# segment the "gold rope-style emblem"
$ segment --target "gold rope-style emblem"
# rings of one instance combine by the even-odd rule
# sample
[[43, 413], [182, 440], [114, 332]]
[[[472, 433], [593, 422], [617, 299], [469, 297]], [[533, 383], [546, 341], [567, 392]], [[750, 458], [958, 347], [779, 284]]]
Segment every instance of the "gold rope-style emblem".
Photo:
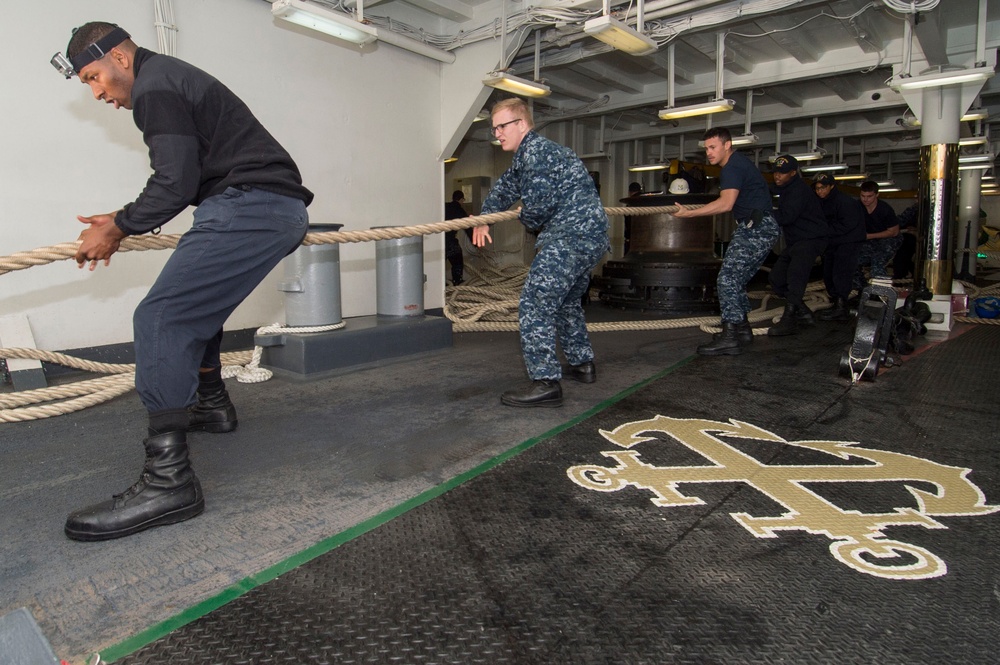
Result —
[[[610, 431], [600, 430], [601, 435], [624, 450], [601, 452], [616, 462], [618, 466], [580, 465], [567, 469], [568, 476], [581, 487], [609, 493], [631, 486], [653, 492], [653, 504], [662, 507], [703, 505], [702, 499], [681, 493], [682, 483], [747, 483], [783, 506], [787, 511], [777, 517], [758, 517], [745, 513], [731, 513], [732, 518], [758, 538], [777, 538], [780, 530], [801, 530], [831, 538], [830, 551], [837, 560], [860, 572], [888, 579], [925, 579], [947, 574], [947, 565], [940, 557], [922, 547], [885, 537], [886, 526], [917, 526], [936, 529], [948, 528], [934, 517], [984, 515], [1000, 510], [1000, 506], [986, 505], [984, 493], [967, 478], [970, 469], [948, 466], [909, 455], [861, 447], [854, 442], [826, 441], [789, 441], [753, 425], [731, 419], [729, 423], [695, 419], [678, 419], [658, 415], [651, 419], [627, 423]], [[844, 510], [807, 488], [807, 483], [886, 482], [929, 482], [936, 490], [927, 491], [905, 484], [919, 508], [899, 507], [884, 513], [865, 513], [855, 510]], [[778, 443], [824, 453], [852, 463], [824, 465], [767, 465], [720, 440], [719, 436]], [[630, 449], [644, 442], [657, 441], [656, 432], [663, 433], [707, 459], [711, 465], [657, 467], [641, 462], [639, 452]], [[865, 459], [871, 464], [855, 463]]]

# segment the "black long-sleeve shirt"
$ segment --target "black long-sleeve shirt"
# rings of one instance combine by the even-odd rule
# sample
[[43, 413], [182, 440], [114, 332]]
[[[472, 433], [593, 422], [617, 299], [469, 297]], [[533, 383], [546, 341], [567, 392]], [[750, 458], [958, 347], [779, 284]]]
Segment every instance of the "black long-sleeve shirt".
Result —
[[196, 205], [232, 186], [251, 186], [300, 199], [309, 204], [314, 196], [302, 183], [298, 168], [288, 153], [267, 131], [238, 97], [212, 76], [181, 60], [139, 48], [136, 53], [133, 68], [135, 79], [132, 91], [133, 118], [148, 148], [153, 172], [140, 196], [116, 215], [115, 223], [127, 235], [141, 234], [160, 227], [189, 206]]
[[829, 237], [829, 227], [818, 197], [797, 173], [792, 179], [783, 186], [775, 186], [774, 191], [779, 196], [778, 205], [774, 212], [775, 218], [782, 230], [787, 245], [792, 245], [802, 240], [824, 238]]
[[851, 242], [863, 242], [866, 238], [864, 208], [860, 201], [848, 196], [835, 187], [829, 193], [825, 199], [821, 199], [821, 205], [826, 216], [830, 228], [829, 245], [836, 245]]

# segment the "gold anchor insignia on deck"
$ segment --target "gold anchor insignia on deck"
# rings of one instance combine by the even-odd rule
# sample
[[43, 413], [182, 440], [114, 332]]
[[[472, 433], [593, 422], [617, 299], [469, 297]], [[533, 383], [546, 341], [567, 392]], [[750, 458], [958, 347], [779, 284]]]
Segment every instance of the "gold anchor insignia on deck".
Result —
[[[1000, 506], [986, 506], [984, 493], [967, 478], [970, 469], [948, 466], [905, 454], [861, 447], [855, 442], [827, 441], [789, 441], [766, 430], [734, 419], [727, 423], [708, 420], [671, 418], [660, 415], [650, 419], [626, 423], [610, 431], [600, 430], [601, 436], [623, 449], [600, 453], [616, 462], [618, 466], [578, 465], [566, 470], [571, 480], [588, 489], [610, 493], [631, 486], [653, 492], [653, 504], [662, 507], [702, 505], [704, 500], [681, 492], [682, 483], [747, 483], [786, 508], [780, 516], [756, 517], [747, 513], [730, 513], [731, 517], [758, 538], [777, 538], [781, 530], [800, 530], [829, 537], [831, 554], [839, 561], [860, 572], [888, 579], [924, 579], [946, 575], [948, 566], [940, 557], [920, 546], [887, 538], [883, 529], [892, 526], [919, 526], [935, 530], [948, 528], [933, 517], [985, 515], [1000, 510]], [[891, 512], [869, 513], [843, 509], [805, 487], [807, 483], [842, 483], [846, 482], [903, 482], [919, 507], [895, 507]], [[721, 440], [718, 436], [778, 443], [828, 454], [850, 463], [825, 465], [766, 465]], [[710, 461], [709, 465], [656, 467], [641, 461], [635, 445], [660, 439], [647, 433], [663, 433]], [[905, 483], [930, 483], [935, 491], [926, 491]]]

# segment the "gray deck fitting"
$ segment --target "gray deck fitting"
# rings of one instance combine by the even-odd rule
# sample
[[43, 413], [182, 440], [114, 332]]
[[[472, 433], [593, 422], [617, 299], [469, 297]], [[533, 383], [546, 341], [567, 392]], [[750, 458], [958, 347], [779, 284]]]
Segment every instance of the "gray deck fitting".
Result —
[[367, 316], [345, 319], [346, 326], [338, 330], [320, 333], [285, 333], [258, 335], [255, 339], [257, 345], [264, 347], [261, 365], [292, 378], [319, 378], [329, 375], [384, 364], [418, 354], [452, 348], [452, 323], [444, 317], [426, 316], [408, 317]]

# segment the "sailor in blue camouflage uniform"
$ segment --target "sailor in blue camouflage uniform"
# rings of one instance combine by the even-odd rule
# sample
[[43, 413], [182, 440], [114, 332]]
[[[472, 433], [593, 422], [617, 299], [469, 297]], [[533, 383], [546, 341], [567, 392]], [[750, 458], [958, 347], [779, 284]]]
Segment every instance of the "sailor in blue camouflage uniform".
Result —
[[722, 331], [714, 336], [712, 341], [697, 347], [700, 355], [738, 355], [753, 341], [753, 333], [746, 315], [752, 308], [746, 289], [748, 283], [758, 271], [780, 234], [779, 226], [772, 213], [771, 197], [767, 183], [756, 165], [741, 153], [734, 151], [730, 132], [724, 128], [711, 128], [704, 134], [704, 142], [708, 164], [721, 167], [719, 198], [697, 209], [681, 209], [673, 214], [677, 217], [700, 217], [732, 212], [738, 225], [726, 252], [717, 282], [718, 297], [720, 302]]
[[[556, 353], [557, 338], [569, 364], [568, 377], [588, 384], [596, 380], [593, 351], [588, 337], [581, 299], [588, 288], [591, 274], [601, 258], [609, 249], [607, 217], [592, 178], [581, 161], [573, 151], [541, 136], [534, 131], [531, 113], [523, 99], [513, 98], [496, 103], [492, 111], [492, 131], [505, 151], [514, 153], [511, 167], [498, 179], [482, 206], [482, 214], [505, 211], [519, 199], [524, 203], [519, 214], [520, 221], [529, 230], [537, 234], [536, 253], [522, 290], [519, 303], [519, 326], [523, 356], [531, 384], [525, 388], [506, 391], [501, 397], [502, 404], [519, 407], [556, 407], [562, 404], [561, 380], [563, 372]], [[474, 228], [473, 243], [479, 248], [492, 241], [487, 225]]]

